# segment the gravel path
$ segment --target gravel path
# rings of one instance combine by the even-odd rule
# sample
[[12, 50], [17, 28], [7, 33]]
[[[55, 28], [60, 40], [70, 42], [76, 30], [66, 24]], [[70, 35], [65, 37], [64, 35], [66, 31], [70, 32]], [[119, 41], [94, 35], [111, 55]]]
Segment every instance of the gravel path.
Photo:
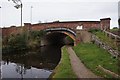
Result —
[[[67, 46], [67, 50], [69, 54], [70, 60], [73, 70], [79, 79], [80, 78], [99, 78], [99, 77], [94, 74], [84, 66], [84, 65], [76, 55], [73, 49], [72, 48], [72, 47]], [[82, 79], [80, 79], [80, 80], [81, 80]], [[87, 80], [88, 80], [89, 79], [87, 79]]]

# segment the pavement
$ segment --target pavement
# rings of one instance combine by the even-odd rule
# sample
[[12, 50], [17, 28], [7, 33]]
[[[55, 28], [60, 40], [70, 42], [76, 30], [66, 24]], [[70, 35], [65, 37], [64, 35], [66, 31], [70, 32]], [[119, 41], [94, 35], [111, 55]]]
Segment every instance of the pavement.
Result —
[[[75, 74], [77, 75], [78, 79], [80, 78], [87, 78], [87, 80], [89, 80], [91, 78], [97, 78], [95, 79], [101, 78], [97, 76], [84, 66], [84, 65], [81, 61], [77, 56], [72, 48], [73, 47], [67, 46], [67, 50], [69, 54], [70, 61], [72, 66], [72, 68]], [[79, 79], [81, 80], [83, 79]]]

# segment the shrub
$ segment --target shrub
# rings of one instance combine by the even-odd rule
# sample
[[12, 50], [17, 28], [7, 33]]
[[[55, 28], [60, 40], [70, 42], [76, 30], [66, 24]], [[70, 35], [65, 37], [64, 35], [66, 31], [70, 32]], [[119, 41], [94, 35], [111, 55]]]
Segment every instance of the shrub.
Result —
[[45, 33], [44, 31], [31, 31], [28, 33], [29, 32], [25, 32], [15, 35], [11, 34], [10, 36], [5, 39], [4, 38], [3, 44], [4, 42], [3, 47], [4, 45], [3, 49], [2, 47], [3, 53], [15, 51], [21, 51], [30, 49], [31, 50], [35, 48], [38, 48], [40, 46], [41, 38]]
[[102, 30], [98, 29], [89, 29], [88, 32], [94, 33]]
[[30, 39], [40, 39], [45, 33], [46, 32], [42, 30], [40, 31], [30, 31]]
[[27, 40], [26, 42], [27, 38], [26, 40], [26, 34], [22, 33], [24, 34], [11, 35], [8, 40], [8, 47], [16, 51], [17, 50], [23, 50], [27, 48]]
[[74, 40], [69, 36], [66, 37], [66, 38], [68, 42], [67, 44], [74, 45]]
[[113, 27], [113, 29], [118, 29], [118, 27]]

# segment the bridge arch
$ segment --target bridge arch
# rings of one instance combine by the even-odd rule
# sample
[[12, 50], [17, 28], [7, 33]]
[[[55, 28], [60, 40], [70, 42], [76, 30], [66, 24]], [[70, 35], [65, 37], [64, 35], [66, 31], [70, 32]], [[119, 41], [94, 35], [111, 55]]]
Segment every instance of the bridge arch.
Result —
[[[63, 27], [58, 27], [60, 28], [56, 27], [52, 27], [54, 28], [47, 28], [43, 30], [46, 32], [46, 33], [43, 39], [43, 42], [42, 43], [47, 45], [52, 44], [60, 44], [58, 43], [62, 44], [60, 43], [64, 44], [62, 43], [67, 44], [75, 44], [76, 40], [76, 32], [73, 30], [69, 28]], [[71, 43], [71, 39], [70, 42], [67, 37], [68, 36], [75, 42]]]
[[75, 30], [69, 29], [71, 28], [61, 27], [52, 27], [50, 28], [46, 28], [44, 31], [48, 33], [48, 34], [52, 32], [58, 32], [63, 33], [68, 36], [71, 37], [75, 42], [76, 38], [76, 34]]

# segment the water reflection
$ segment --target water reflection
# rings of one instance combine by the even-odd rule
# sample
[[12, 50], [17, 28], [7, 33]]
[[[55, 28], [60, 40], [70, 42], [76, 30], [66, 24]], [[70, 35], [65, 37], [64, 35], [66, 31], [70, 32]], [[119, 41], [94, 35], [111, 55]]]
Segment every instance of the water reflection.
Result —
[[49, 76], [52, 72], [52, 71], [57, 65], [58, 64], [61, 57], [61, 46], [58, 47], [58, 45], [56, 46], [49, 46], [41, 47], [39, 51], [37, 52], [32, 52], [22, 53], [22, 54], [17, 52], [10, 54], [11, 53], [5, 54], [3, 55], [2, 58], [3, 59], [1, 63], [3, 64], [1, 64], [2, 66], [2, 77], [5, 78], [48, 78]]

